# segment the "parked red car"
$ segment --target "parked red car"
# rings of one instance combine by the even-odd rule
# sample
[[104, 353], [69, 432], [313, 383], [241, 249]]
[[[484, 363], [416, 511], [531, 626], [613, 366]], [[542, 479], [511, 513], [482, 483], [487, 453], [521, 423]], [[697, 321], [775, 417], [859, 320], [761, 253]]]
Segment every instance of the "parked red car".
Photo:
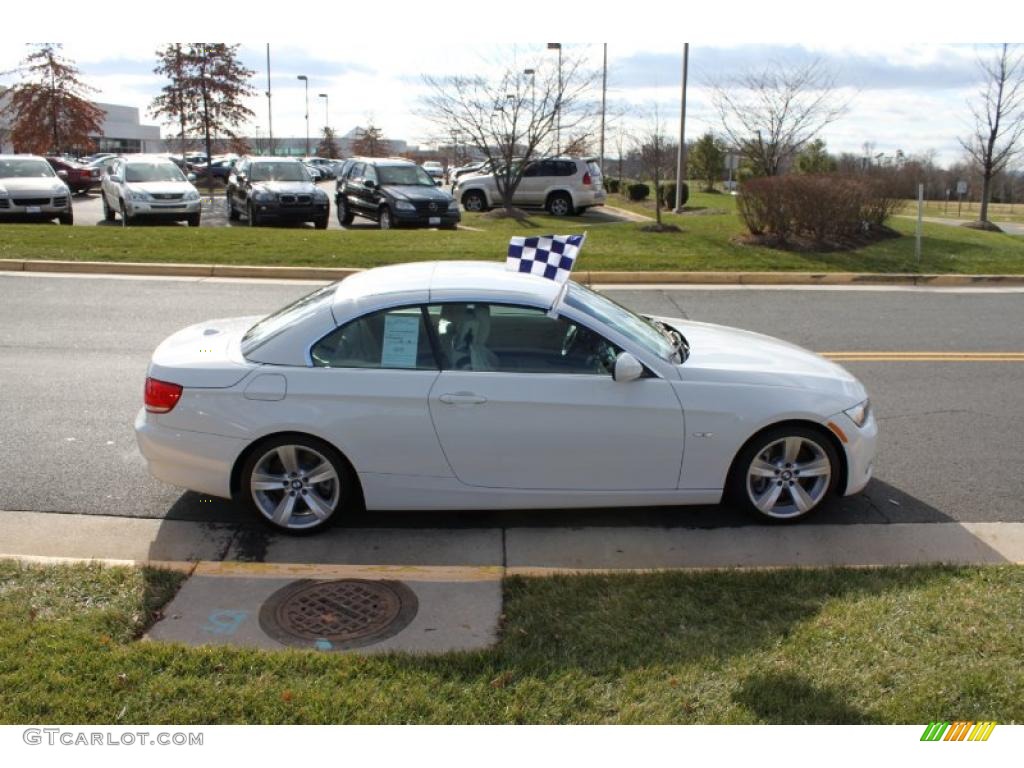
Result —
[[64, 171], [67, 176], [61, 176], [74, 195], [87, 192], [100, 183], [101, 179], [100, 167], [88, 166], [72, 161], [56, 157], [46, 157], [47, 161], [56, 172]]

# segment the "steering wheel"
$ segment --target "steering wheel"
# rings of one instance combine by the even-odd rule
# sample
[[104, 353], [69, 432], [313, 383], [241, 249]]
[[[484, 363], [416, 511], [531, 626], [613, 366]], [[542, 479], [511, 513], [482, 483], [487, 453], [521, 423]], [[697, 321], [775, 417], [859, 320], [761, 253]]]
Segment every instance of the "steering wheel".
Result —
[[569, 326], [569, 328], [564, 337], [561, 348], [561, 356], [565, 358], [574, 347], [579, 338], [578, 327], [574, 324]]

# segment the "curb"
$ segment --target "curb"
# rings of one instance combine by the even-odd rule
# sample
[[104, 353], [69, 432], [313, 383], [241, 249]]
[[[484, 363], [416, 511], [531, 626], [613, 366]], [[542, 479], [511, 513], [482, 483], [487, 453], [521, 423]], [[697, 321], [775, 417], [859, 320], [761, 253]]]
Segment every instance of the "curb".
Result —
[[[587, 284], [666, 284], [751, 285], [892, 285], [946, 287], [985, 287], [1024, 286], [1024, 275], [958, 274], [940, 274], [812, 272], [694, 272], [672, 271], [582, 271], [575, 275], [579, 282]], [[341, 280], [363, 270], [356, 268], [198, 264], [0, 259], [0, 271], [13, 271], [82, 274], [109, 274], [188, 277], [225, 277], [318, 280]]]

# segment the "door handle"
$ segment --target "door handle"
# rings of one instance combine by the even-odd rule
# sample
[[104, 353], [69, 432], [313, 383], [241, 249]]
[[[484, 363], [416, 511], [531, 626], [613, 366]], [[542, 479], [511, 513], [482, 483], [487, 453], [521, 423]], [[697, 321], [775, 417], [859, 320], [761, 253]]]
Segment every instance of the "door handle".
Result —
[[439, 396], [439, 400], [443, 403], [451, 405], [471, 405], [482, 404], [486, 402], [487, 398], [472, 393], [462, 392], [457, 393], [447, 393]]

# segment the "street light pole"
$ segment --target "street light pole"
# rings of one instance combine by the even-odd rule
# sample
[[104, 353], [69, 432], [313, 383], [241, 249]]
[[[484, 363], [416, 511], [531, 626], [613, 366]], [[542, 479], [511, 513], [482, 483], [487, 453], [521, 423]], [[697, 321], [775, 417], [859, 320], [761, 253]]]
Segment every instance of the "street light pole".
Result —
[[325, 118], [324, 125], [325, 129], [329, 127], [329, 97], [327, 93], [322, 93], [317, 96], [324, 99]]
[[562, 43], [547, 43], [548, 50], [558, 50], [558, 90], [555, 103], [556, 117], [556, 157], [561, 154], [560, 136], [561, 132], [561, 107], [563, 86], [562, 77]]
[[304, 75], [300, 75], [296, 78], [305, 82], [305, 113], [306, 129], [305, 154], [308, 158], [310, 154], [309, 140], [310, 138], [309, 127], [309, 115], [308, 84], [308, 77]]
[[271, 84], [270, 63], [270, 47], [268, 42], [266, 46], [267, 72], [267, 87], [266, 94], [268, 105], [268, 136], [269, 154], [274, 155], [274, 148], [272, 122]]
[[681, 202], [682, 198], [682, 192], [686, 171], [686, 157], [685, 134], [687, 78], [689, 44], [684, 42], [682, 66], [680, 134], [677, 160], [675, 212], [682, 213], [683, 206]]
[[606, 105], [607, 64], [607, 43], [603, 43], [603, 50], [602, 90], [601, 107], [600, 136], [600, 156], [599, 165], [603, 176], [603, 166], [605, 151], [605, 127]]

